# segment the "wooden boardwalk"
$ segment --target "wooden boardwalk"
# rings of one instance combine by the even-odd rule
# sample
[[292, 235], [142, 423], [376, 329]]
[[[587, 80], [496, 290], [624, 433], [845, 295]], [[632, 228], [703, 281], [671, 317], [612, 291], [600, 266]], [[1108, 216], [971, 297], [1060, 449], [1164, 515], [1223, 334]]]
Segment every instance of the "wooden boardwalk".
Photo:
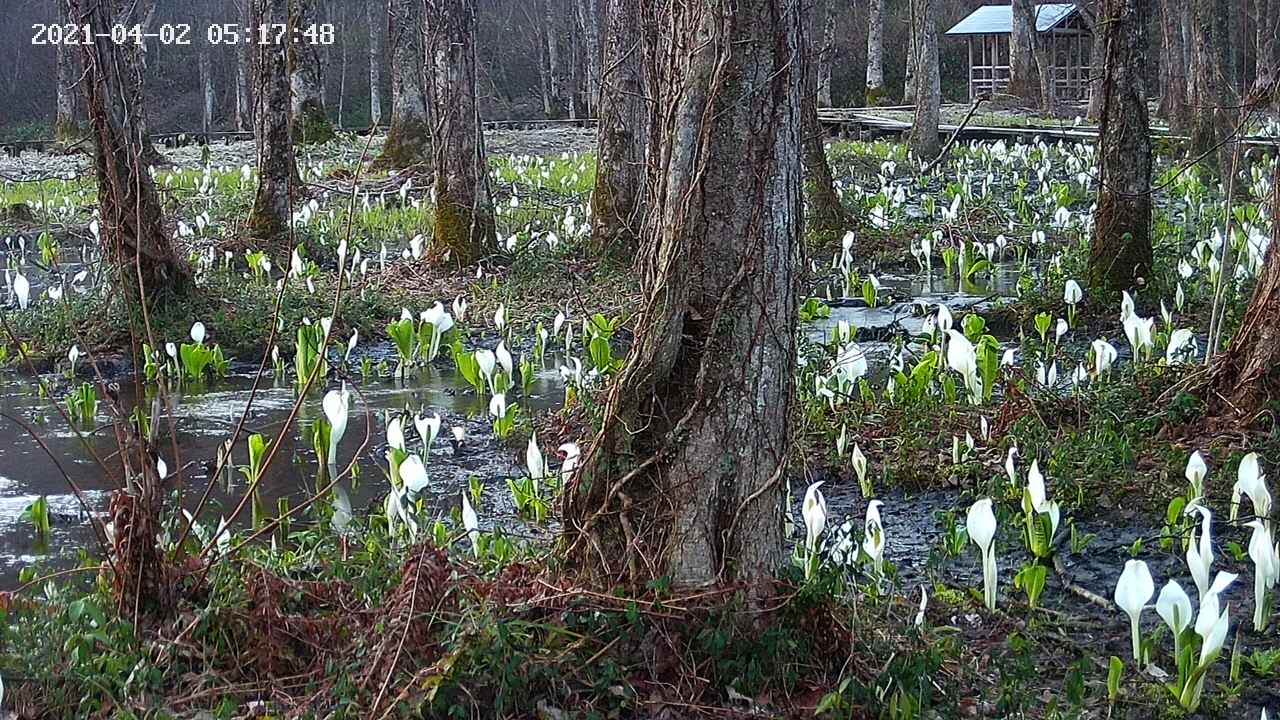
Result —
[[[823, 108], [818, 111], [820, 124], [829, 132], [852, 135], [879, 137], [899, 135], [910, 129], [911, 123], [876, 114], [874, 111], [863, 108]], [[1089, 141], [1096, 139], [1099, 133], [1098, 127], [1089, 125], [1031, 126], [988, 126], [971, 124], [964, 127], [959, 136], [958, 140], [1008, 140], [1042, 138], [1046, 140]], [[1280, 138], [1257, 136], [1243, 138], [1246, 145], [1275, 149], [1280, 146]], [[1153, 138], [1161, 138], [1176, 142], [1186, 142], [1188, 138], [1184, 136], [1175, 136], [1163, 130], [1156, 130], [1151, 133]], [[957, 125], [944, 123], [939, 126], [940, 133], [948, 136], [957, 130]]]

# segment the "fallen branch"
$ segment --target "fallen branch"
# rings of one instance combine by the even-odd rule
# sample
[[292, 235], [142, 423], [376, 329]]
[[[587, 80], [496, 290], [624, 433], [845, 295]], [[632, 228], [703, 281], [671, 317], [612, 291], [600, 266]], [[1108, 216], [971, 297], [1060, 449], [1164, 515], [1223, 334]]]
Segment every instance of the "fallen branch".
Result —
[[982, 102], [988, 98], [985, 94], [975, 99], [959, 125], [955, 128], [937, 156], [923, 169], [921, 174], [926, 175], [930, 174], [942, 161], [947, 155], [961, 133], [966, 127]]

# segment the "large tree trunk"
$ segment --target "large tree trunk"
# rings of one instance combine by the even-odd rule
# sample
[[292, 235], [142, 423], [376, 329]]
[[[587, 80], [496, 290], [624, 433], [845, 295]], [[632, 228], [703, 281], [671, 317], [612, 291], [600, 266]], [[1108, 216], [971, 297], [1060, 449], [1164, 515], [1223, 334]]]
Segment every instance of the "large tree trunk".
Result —
[[588, 117], [596, 112], [598, 95], [600, 90], [601, 62], [600, 26], [597, 0], [574, 0], [582, 39], [582, 50], [585, 55], [583, 66], [584, 71], [582, 95], [583, 109]]
[[[868, 0], [869, 10], [868, 14], [867, 57], [865, 94], [864, 105], [875, 106], [881, 103], [884, 96], [883, 46], [884, 26], [884, 0]], [[909, 96], [903, 100], [909, 101]]]
[[[1014, 31], [1011, 36], [1011, 58], [1015, 61], [1011, 65], [1011, 93], [1024, 99], [1028, 106], [1038, 106], [1044, 114], [1051, 117], [1056, 115], [1056, 101], [1052, 73], [1052, 60], [1045, 36], [1036, 31], [1039, 7], [1030, 0], [1013, 0], [1012, 9]], [[1028, 67], [1022, 65], [1029, 61]]]
[[598, 145], [596, 179], [592, 200], [593, 223], [592, 242], [597, 254], [634, 253], [640, 232], [646, 171], [645, 158], [650, 116], [645, 77], [647, 46], [644, 29], [651, 24], [645, 22], [642, 0], [606, 0], [605, 21], [604, 71], [599, 103]]
[[1090, 47], [1089, 63], [1091, 70], [1090, 89], [1086, 117], [1089, 122], [1096, 123], [1100, 120], [1104, 95], [1101, 87], [1105, 61], [1105, 51], [1106, 47], [1105, 30], [1100, 20], [1102, 13], [1101, 0], [1096, 0], [1088, 5], [1087, 11], [1091, 18], [1093, 31]]
[[430, 163], [431, 143], [430, 125], [423, 67], [425, 52], [422, 44], [423, 32], [422, 0], [390, 0], [390, 24], [392, 101], [391, 120], [383, 150], [377, 164], [384, 167], [404, 168]]
[[386, 0], [366, 0], [365, 4], [366, 18], [369, 31], [369, 46], [368, 50], [370, 86], [370, 124], [376, 126], [382, 123], [381, 79], [382, 53], [382, 33], [387, 24]]
[[435, 214], [431, 253], [436, 261], [467, 265], [490, 253], [496, 246], [493, 208], [488, 185], [484, 141], [476, 98], [476, 72], [475, 41], [476, 13], [475, 0], [426, 0], [427, 43], [432, 65], [432, 95], [434, 142]]
[[1152, 162], [1145, 88], [1143, 76], [1146, 65], [1146, 26], [1150, 0], [1106, 0], [1104, 6], [1106, 53], [1102, 91], [1104, 95], [1099, 140], [1099, 186], [1093, 237], [1090, 248], [1088, 273], [1091, 287], [1113, 293], [1132, 288], [1139, 277], [1149, 278], [1152, 265], [1150, 181]]
[[[1262, 273], [1255, 286], [1253, 295], [1240, 325], [1227, 349], [1216, 356], [1213, 365], [1213, 376], [1203, 396], [1210, 407], [1209, 421], [1251, 422], [1257, 418], [1260, 411], [1280, 397], [1280, 221], [1272, 221], [1272, 236]], [[1280, 219], [1280, 166], [1278, 166], [1272, 180], [1272, 217]]]
[[[253, 129], [253, 114], [250, 90], [254, 46], [247, 43], [232, 49], [235, 59], [236, 68], [235, 91], [235, 111], [236, 129], [242, 133]], [[251, 4], [253, 0], [236, 0], [235, 6], [238, 21], [243, 25], [242, 32], [253, 32]]]
[[[826, 239], [838, 239], [847, 228], [845, 213], [835, 190], [831, 169], [826, 155], [822, 130], [817, 115], [818, 97], [818, 84], [822, 64], [820, 48], [817, 53], [816, 62], [806, 62], [804, 70], [804, 86], [801, 111], [802, 133], [802, 161], [807, 204], [805, 216], [808, 231]], [[807, 60], [815, 57], [807, 33], [802, 39], [802, 56]], [[802, 26], [807, 29], [812, 25], [806, 22]]]
[[939, 154], [941, 144], [939, 136], [941, 96], [936, 28], [933, 12], [935, 0], [911, 0], [912, 47], [916, 49], [915, 111], [908, 141], [911, 150], [919, 161], [930, 161]]
[[539, 0], [545, 17], [544, 31], [545, 47], [547, 55], [547, 67], [549, 76], [550, 96], [553, 109], [548, 117], [557, 118], [562, 115], [565, 98], [565, 74], [560, 45], [560, 25], [557, 15], [554, 10], [554, 0]]
[[1021, 99], [1029, 107], [1037, 107], [1040, 102], [1040, 88], [1034, 55], [1035, 32], [1035, 6], [1031, 0], [1011, 0], [1011, 17], [1012, 29], [1009, 40], [1010, 68], [1009, 93]]
[[1191, 99], [1194, 110], [1191, 131], [1191, 153], [1193, 157], [1205, 156], [1203, 164], [1220, 173], [1225, 185], [1233, 173], [1234, 143], [1227, 140], [1234, 126], [1231, 110], [1229, 75], [1225, 74], [1230, 65], [1226, 34], [1228, 9], [1225, 0], [1189, 0], [1193, 5], [1192, 42], [1193, 69]]
[[608, 397], [602, 426], [565, 492], [565, 533], [570, 559], [606, 578], [626, 577], [636, 583], [667, 576], [677, 587], [729, 581], [758, 582], [772, 575], [783, 561], [782, 518], [796, 354], [797, 301], [802, 219], [800, 108], [803, 79], [800, 57], [800, 0], [685, 0], [677, 2], [661, 43], [674, 51], [676, 71], [662, 87], [662, 147], [651, 154], [662, 178], [645, 231], [655, 259], [642, 280], [645, 298], [634, 345]]
[[[300, 143], [326, 143], [334, 137], [334, 130], [325, 110], [322, 65], [318, 46], [301, 39], [289, 44], [289, 70], [292, 94], [291, 105], [294, 139]], [[316, 23], [316, 0], [291, 0], [290, 28], [295, 33], [301, 33]]]
[[[213, 129], [216, 97], [214, 83], [211, 45], [206, 42], [199, 42], [197, 46], [197, 63], [202, 92], [201, 115], [202, 131], [205, 136], [205, 142], [208, 142], [208, 135]], [[214, 19], [209, 7], [201, 9], [200, 18], [200, 25], [206, 28], [213, 24]]]
[[[1257, 68], [1255, 86], [1274, 88], [1280, 77], [1280, 0], [1259, 0], [1257, 36]], [[1280, 111], [1280, 93], [1275, 93], [1272, 97], [1272, 107]]]
[[[83, 82], [95, 148], [95, 160], [104, 254], [116, 270], [117, 281], [129, 298], [152, 304], [184, 295], [192, 285], [189, 270], [181, 260], [166, 230], [159, 197], [146, 165], [144, 128], [139, 120], [142, 104], [141, 69], [134, 44], [113, 44], [108, 37], [97, 37], [90, 43], [80, 45], [84, 72]], [[72, 22], [97, 28], [109, 28], [123, 20], [126, 0], [69, 0]]]
[[[78, 75], [74, 54], [74, 45], [64, 43], [56, 45], [56, 113], [54, 127], [54, 136], [57, 143], [64, 145], [70, 145], [79, 139], [82, 133], [77, 116], [76, 90], [75, 85]], [[60, 24], [68, 24], [67, 0], [55, 0]]]
[[[277, 244], [288, 235], [291, 216], [291, 196], [297, 174], [290, 125], [290, 83], [287, 65], [288, 46], [281, 44], [256, 44], [254, 107], [255, 133], [259, 179], [255, 201], [249, 220], [249, 232], [253, 237]], [[251, 0], [253, 27], [286, 22], [289, 10], [288, 0]]]
[[822, 29], [821, 44], [818, 49], [816, 74], [817, 78], [816, 97], [818, 107], [832, 107], [832, 84], [833, 66], [836, 54], [836, 7], [835, 0], [826, 0], [822, 4], [822, 11], [818, 16], [822, 21]]
[[1164, 51], [1163, 60], [1166, 66], [1165, 80], [1159, 112], [1167, 119], [1172, 133], [1181, 134], [1186, 132], [1190, 122], [1191, 112], [1187, 95], [1188, 77], [1187, 67], [1184, 61], [1184, 48], [1181, 27], [1181, 0], [1161, 0], [1161, 32], [1164, 43]]

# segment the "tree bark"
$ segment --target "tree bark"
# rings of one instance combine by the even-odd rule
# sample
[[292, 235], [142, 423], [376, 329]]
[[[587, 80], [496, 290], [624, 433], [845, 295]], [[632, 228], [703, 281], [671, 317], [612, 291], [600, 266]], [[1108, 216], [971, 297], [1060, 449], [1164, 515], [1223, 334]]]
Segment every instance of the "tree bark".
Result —
[[[1273, 87], [1280, 75], [1280, 0], [1259, 0], [1259, 15], [1257, 33], [1257, 68], [1255, 86]], [[1272, 97], [1272, 107], [1280, 111], [1280, 92]]]
[[[1051, 117], [1056, 116], [1056, 100], [1052, 72], [1052, 63], [1046, 37], [1037, 31], [1039, 6], [1028, 0], [1013, 0], [1012, 11], [1015, 29], [1011, 37], [1011, 58], [1017, 58], [1017, 63], [1011, 65], [1011, 93], [1024, 99], [1028, 106], [1038, 106], [1044, 114]], [[1015, 40], [1020, 44], [1015, 53], [1013, 44]], [[1024, 67], [1020, 64], [1028, 62], [1029, 66]]]
[[365, 7], [367, 24], [369, 31], [369, 50], [370, 104], [370, 123], [375, 126], [380, 125], [382, 121], [381, 81], [382, 51], [382, 34], [386, 24], [386, 0], [366, 0]]
[[[212, 48], [208, 42], [199, 42], [197, 46], [197, 62], [202, 91], [201, 116], [202, 128], [207, 143], [209, 134], [213, 128], [216, 97], [215, 92], [211, 52]], [[213, 16], [207, 7], [201, 10], [200, 19], [200, 26], [207, 28], [215, 22]]]
[[582, 51], [585, 55], [583, 66], [584, 72], [582, 94], [583, 109], [588, 117], [596, 112], [598, 96], [600, 91], [601, 61], [600, 26], [597, 0], [574, 0], [582, 39]]
[[832, 86], [833, 66], [836, 54], [836, 24], [837, 20], [835, 0], [825, 0], [822, 4], [822, 11], [819, 16], [822, 21], [822, 39], [817, 55], [817, 76], [816, 99], [818, 107], [832, 107]]
[[[254, 108], [255, 134], [259, 175], [258, 186], [248, 225], [250, 236], [277, 244], [288, 236], [291, 217], [291, 196], [297, 175], [290, 121], [290, 86], [287, 44], [256, 44]], [[286, 22], [289, 11], [288, 0], [251, 0], [253, 26]]]
[[[242, 132], [249, 131], [253, 128], [253, 114], [250, 90], [254, 47], [249, 44], [233, 48], [236, 67], [235, 94], [235, 107], [236, 129]], [[236, 0], [235, 6], [238, 22], [249, 32], [253, 31], [251, 4], [253, 0]]]
[[426, 0], [427, 43], [432, 63], [432, 91], [435, 185], [435, 216], [431, 252], [435, 260], [461, 266], [470, 264], [496, 249], [494, 215], [488, 184], [484, 141], [476, 98], [476, 72], [475, 39], [476, 11], [475, 0]]
[[884, 0], [868, 0], [867, 62], [864, 105], [875, 106], [880, 104], [884, 96], [883, 46], [884, 24]]
[[941, 100], [937, 40], [933, 10], [935, 0], [911, 0], [911, 21], [914, 39], [911, 44], [916, 50], [915, 110], [908, 143], [917, 160], [928, 161], [936, 157], [940, 150], [939, 126]]
[[1093, 238], [1090, 247], [1088, 272], [1090, 287], [1114, 294], [1132, 288], [1138, 278], [1149, 278], [1152, 265], [1151, 222], [1151, 145], [1143, 74], [1147, 58], [1146, 26], [1150, 0], [1105, 0], [1106, 55], [1102, 91], [1104, 95], [1099, 140], [1099, 186]]
[[801, 102], [802, 142], [802, 160], [805, 183], [806, 210], [805, 215], [807, 230], [821, 238], [838, 240], [840, 236], [847, 228], [845, 213], [835, 189], [831, 169], [826, 155], [822, 129], [818, 119], [818, 86], [822, 69], [821, 48], [816, 55], [811, 52], [807, 30], [812, 24], [805, 22], [803, 26], [807, 32], [802, 38], [802, 57], [808, 59], [813, 58], [817, 62], [806, 62], [804, 70], [804, 88]]
[[1194, 157], [1205, 155], [1203, 164], [1222, 178], [1224, 183], [1233, 173], [1235, 143], [1228, 140], [1234, 124], [1230, 108], [1229, 77], [1225, 74], [1230, 65], [1226, 46], [1227, 6], [1224, 0], [1191, 0], [1193, 5], [1192, 40], [1193, 72], [1191, 93], [1194, 110], [1191, 131], [1190, 153]]
[[[56, 46], [56, 111], [54, 127], [55, 141], [61, 145], [69, 145], [77, 141], [82, 133], [77, 113], [76, 92], [75, 85], [78, 74], [73, 45], [63, 43]], [[68, 11], [67, 0], [55, 0], [60, 24], [68, 24]]]
[[[1212, 379], [1203, 395], [1209, 407], [1208, 422], [1228, 421], [1249, 423], [1258, 417], [1258, 413], [1274, 402], [1280, 389], [1280, 222], [1273, 222], [1271, 239], [1263, 269], [1241, 323], [1229, 346], [1214, 359]], [[1280, 165], [1272, 178], [1272, 218], [1280, 218]]]
[[1036, 39], [1035, 6], [1031, 0], [1011, 0], [1011, 32], [1009, 40], [1010, 68], [1009, 94], [1022, 99], [1028, 107], [1037, 107], [1040, 103], [1040, 88], [1033, 50]]
[[[95, 160], [104, 254], [116, 271], [117, 281], [129, 298], [151, 305], [185, 295], [191, 287], [191, 276], [166, 231], [159, 197], [146, 165], [144, 127], [140, 121], [142, 94], [141, 69], [134, 44], [113, 44], [108, 37], [98, 37], [80, 47], [84, 73], [83, 83], [95, 148]], [[69, 0], [73, 23], [107, 29], [124, 20], [125, 0]]]
[[603, 423], [565, 492], [565, 531], [569, 558], [605, 579], [627, 578], [636, 583], [667, 576], [677, 587], [729, 581], [760, 583], [771, 577], [783, 561], [782, 514], [796, 355], [795, 343], [802, 217], [800, 107], [803, 79], [799, 62], [801, 13], [798, 0], [687, 0], [675, 4], [661, 44], [672, 49], [678, 69], [661, 88], [662, 146], [650, 155], [662, 178], [645, 231], [656, 260], [642, 280], [645, 298], [634, 345], [609, 393]]
[[647, 53], [644, 30], [650, 24], [645, 21], [641, 0], [606, 0], [604, 62], [598, 114], [598, 145], [596, 179], [592, 200], [593, 225], [592, 244], [597, 254], [635, 254], [641, 227], [646, 170], [645, 159], [650, 117], [645, 75]]
[[1101, 84], [1105, 63], [1105, 30], [1100, 20], [1102, 16], [1102, 7], [1096, 3], [1090, 3], [1093, 29], [1093, 34], [1090, 50], [1089, 62], [1091, 69], [1091, 78], [1089, 98], [1086, 117], [1089, 122], [1096, 123], [1100, 120], [1104, 94], [1101, 89]]
[[[321, 60], [317, 46], [302, 39], [289, 45], [289, 71], [291, 86], [291, 108], [295, 141], [304, 144], [329, 142], [334, 136], [334, 130], [326, 112], [323, 95], [323, 80]], [[295, 33], [301, 33], [316, 24], [316, 0], [292, 0], [290, 18], [290, 29]]]
[[565, 73], [560, 48], [560, 33], [558, 29], [560, 25], [554, 9], [554, 0], [540, 0], [545, 18], [545, 45], [549, 77], [550, 95], [553, 110], [549, 113], [548, 118], [559, 118], [564, 110], [563, 106], [565, 99]]
[[391, 69], [392, 97], [391, 120], [383, 150], [376, 164], [381, 167], [397, 168], [401, 169], [430, 163], [431, 147], [430, 123], [423, 65], [424, 61], [422, 0], [391, 0], [389, 25], [392, 60]]
[[1181, 28], [1181, 17], [1180, 0], [1161, 0], [1161, 31], [1164, 43], [1164, 59], [1166, 66], [1165, 80], [1160, 107], [1160, 114], [1167, 119], [1172, 133], [1177, 134], [1186, 133], [1190, 123], [1191, 114], [1187, 95], [1188, 79], [1187, 67], [1184, 63], [1184, 49]]

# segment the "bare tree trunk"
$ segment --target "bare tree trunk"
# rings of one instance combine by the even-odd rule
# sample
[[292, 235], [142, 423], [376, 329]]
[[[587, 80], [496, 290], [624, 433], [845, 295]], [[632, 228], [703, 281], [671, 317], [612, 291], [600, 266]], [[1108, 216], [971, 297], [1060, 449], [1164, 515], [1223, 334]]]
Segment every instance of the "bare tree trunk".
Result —
[[[880, 104], [884, 96], [883, 43], [884, 27], [884, 0], [868, 0], [869, 11], [868, 20], [866, 80], [864, 105], [875, 106]], [[906, 100], [911, 96], [909, 91]]]
[[382, 154], [376, 164], [381, 167], [406, 168], [417, 165], [429, 164], [431, 151], [430, 125], [425, 80], [422, 69], [425, 52], [422, 41], [424, 31], [421, 0], [390, 0], [390, 30], [392, 101], [391, 120]]
[[[288, 235], [291, 216], [291, 197], [297, 173], [296, 169], [290, 118], [290, 86], [287, 45], [283, 44], [256, 44], [254, 107], [255, 133], [259, 178], [255, 201], [248, 223], [249, 232], [254, 237], [277, 244]], [[287, 22], [290, 0], [250, 0], [252, 5], [253, 27]]]
[[821, 49], [815, 54], [810, 43], [807, 29], [812, 25], [804, 21], [801, 56], [806, 60], [804, 70], [804, 87], [801, 101], [802, 159], [806, 202], [805, 220], [808, 232], [827, 239], [838, 239], [848, 227], [843, 207], [835, 190], [831, 169], [826, 155], [822, 132], [817, 113], [818, 79], [822, 70]]
[[1011, 17], [1012, 29], [1009, 40], [1010, 68], [1009, 93], [1023, 100], [1024, 104], [1029, 107], [1038, 107], [1040, 103], [1040, 88], [1034, 55], [1034, 46], [1036, 42], [1036, 7], [1031, 0], [1011, 0]]
[[[253, 47], [250, 43], [232, 49], [235, 58], [236, 68], [235, 93], [235, 113], [236, 129], [243, 132], [253, 129], [253, 119], [252, 100], [250, 96], [250, 82]], [[235, 5], [238, 20], [242, 26], [242, 32], [254, 32], [252, 22], [251, 0], [236, 0]]]
[[[1209, 422], [1222, 421], [1250, 424], [1259, 417], [1259, 412], [1273, 404], [1280, 391], [1280, 222], [1273, 222], [1271, 239], [1264, 266], [1240, 325], [1227, 349], [1214, 359], [1212, 379], [1203, 395], [1210, 408]], [[1272, 180], [1272, 218], [1280, 218], [1280, 165]]]
[[1164, 44], [1164, 58], [1167, 69], [1160, 107], [1161, 114], [1168, 120], [1171, 132], [1175, 134], [1182, 134], [1186, 132], [1190, 122], [1189, 100], [1187, 96], [1187, 66], [1183, 63], [1184, 49], [1182, 40], [1180, 10], [1179, 5], [1182, 0], [1161, 0], [1161, 27]]
[[836, 13], [835, 0], [824, 0], [822, 10], [819, 16], [822, 20], [822, 39], [817, 58], [817, 76], [816, 99], [818, 107], [832, 107], [832, 79], [836, 50]]
[[1150, 232], [1152, 206], [1150, 188], [1152, 161], [1144, 78], [1147, 56], [1146, 30], [1150, 0], [1106, 0], [1104, 6], [1106, 49], [1104, 76], [1101, 90], [1104, 96], [1098, 147], [1099, 169], [1098, 198], [1094, 217], [1095, 228], [1090, 247], [1088, 272], [1091, 287], [1114, 293], [1134, 287], [1139, 278], [1149, 278], [1152, 265], [1152, 246]]
[[1206, 153], [1203, 163], [1223, 178], [1224, 182], [1233, 174], [1234, 143], [1227, 138], [1234, 127], [1228, 91], [1230, 83], [1225, 73], [1229, 65], [1225, 34], [1227, 9], [1225, 0], [1193, 0], [1192, 46], [1193, 55], [1192, 100], [1193, 112], [1190, 153], [1194, 158]]
[[[1257, 69], [1255, 86], [1274, 88], [1278, 78], [1280, 78], [1280, 0], [1259, 0], [1259, 16], [1257, 34]], [[1271, 106], [1280, 112], [1280, 92], [1272, 96]]]
[[435, 186], [435, 216], [431, 253], [436, 260], [461, 266], [471, 264], [495, 249], [495, 229], [493, 207], [489, 190], [483, 132], [476, 100], [475, 0], [426, 0], [427, 43], [433, 67], [432, 91]]
[[565, 76], [564, 67], [560, 50], [560, 24], [554, 11], [554, 0], [539, 0], [542, 4], [545, 20], [545, 38], [550, 87], [550, 97], [554, 108], [553, 113], [548, 116], [556, 119], [561, 116], [566, 95], [565, 90]]
[[[139, 120], [142, 87], [141, 70], [134, 44], [113, 44], [108, 37], [96, 37], [92, 43], [79, 45], [85, 74], [83, 82], [95, 147], [95, 164], [104, 253], [114, 267], [119, 285], [126, 290], [126, 297], [151, 304], [186, 295], [191, 285], [190, 271], [181, 260], [165, 228], [160, 199], [146, 166], [144, 129]], [[70, 14], [75, 24], [109, 28], [124, 19], [124, 0], [70, 0]]]
[[582, 50], [585, 55], [584, 69], [585, 73], [582, 94], [583, 109], [588, 117], [596, 112], [601, 76], [601, 57], [600, 26], [597, 0], [574, 0], [577, 12], [582, 41]]
[[[197, 62], [202, 91], [202, 130], [207, 143], [209, 133], [213, 130], [215, 106], [216, 101], [211, 53], [212, 49], [210, 44], [206, 42], [197, 43]], [[213, 24], [214, 20], [213, 16], [207, 7], [201, 10], [200, 16], [201, 20], [200, 25], [206, 28]]]
[[908, 142], [912, 151], [918, 160], [927, 161], [937, 157], [940, 150], [939, 128], [941, 103], [937, 40], [933, 10], [935, 0], [911, 0], [911, 25], [913, 29], [913, 47], [917, 48], [915, 112]]
[[800, 139], [800, 9], [798, 0], [703, 0], [676, 4], [662, 44], [673, 43], [679, 82], [662, 87], [663, 147], [650, 154], [662, 177], [645, 233], [656, 261], [643, 280], [645, 300], [634, 344], [608, 398], [602, 427], [566, 490], [565, 529], [569, 557], [604, 578], [626, 577], [637, 583], [665, 575], [678, 587], [739, 580], [759, 587], [783, 562], [782, 513], [796, 355], [795, 341], [802, 214]]
[[[1011, 58], [1018, 58], [1018, 63], [1026, 62], [1029, 56], [1030, 67], [1011, 65], [1011, 93], [1020, 97], [1030, 106], [1038, 106], [1044, 114], [1051, 117], [1056, 116], [1056, 101], [1052, 70], [1052, 60], [1045, 36], [1037, 31], [1039, 6], [1028, 0], [1013, 0], [1012, 10], [1015, 30], [1011, 36]], [[1015, 38], [1020, 44], [1015, 53], [1013, 46]]]
[[539, 66], [540, 88], [542, 97], [544, 117], [550, 119], [555, 117], [556, 104], [554, 99], [552, 74], [548, 55], [547, 40], [550, 30], [544, 25], [539, 23], [534, 26], [537, 37], [539, 60]]
[[605, 19], [604, 73], [600, 92], [596, 181], [592, 199], [593, 228], [592, 245], [598, 254], [633, 254], [637, 247], [641, 227], [646, 170], [645, 161], [650, 114], [645, 81], [646, 55], [645, 28], [651, 26], [645, 20], [640, 0], [606, 0]]
[[[304, 40], [289, 43], [289, 70], [291, 86], [291, 109], [293, 121], [293, 133], [296, 141], [303, 144], [329, 142], [334, 136], [333, 126], [327, 115], [324, 104], [322, 67], [318, 47]], [[290, 28], [296, 33], [300, 33], [316, 23], [315, 0], [291, 0]]]
[[1101, 86], [1104, 69], [1106, 44], [1105, 37], [1105, 30], [1100, 20], [1102, 16], [1102, 8], [1097, 4], [1100, 0], [1090, 3], [1093, 22], [1093, 33], [1090, 49], [1089, 63], [1091, 68], [1091, 73], [1089, 99], [1086, 118], [1091, 122], [1096, 123], [1100, 120], [1104, 95]]
[[[56, 45], [56, 113], [54, 127], [54, 136], [57, 143], [63, 145], [70, 145], [79, 139], [82, 133], [77, 116], [76, 92], [75, 85], [78, 75], [74, 54], [74, 46], [66, 43]], [[55, 0], [60, 24], [68, 24], [67, 0]]]
[[382, 123], [382, 103], [381, 96], [382, 36], [386, 23], [386, 0], [366, 0], [365, 6], [366, 16], [369, 32], [369, 65], [370, 87], [370, 120], [372, 125], [377, 126]]
[[[905, 70], [903, 104], [913, 104], [917, 93], [917, 77], [919, 73], [918, 64], [919, 51], [916, 46], [917, 40], [917, 34], [912, 28], [912, 24], [908, 21], [908, 41], [907, 56], [905, 62]], [[908, 8], [913, 0], [907, 0]]]

